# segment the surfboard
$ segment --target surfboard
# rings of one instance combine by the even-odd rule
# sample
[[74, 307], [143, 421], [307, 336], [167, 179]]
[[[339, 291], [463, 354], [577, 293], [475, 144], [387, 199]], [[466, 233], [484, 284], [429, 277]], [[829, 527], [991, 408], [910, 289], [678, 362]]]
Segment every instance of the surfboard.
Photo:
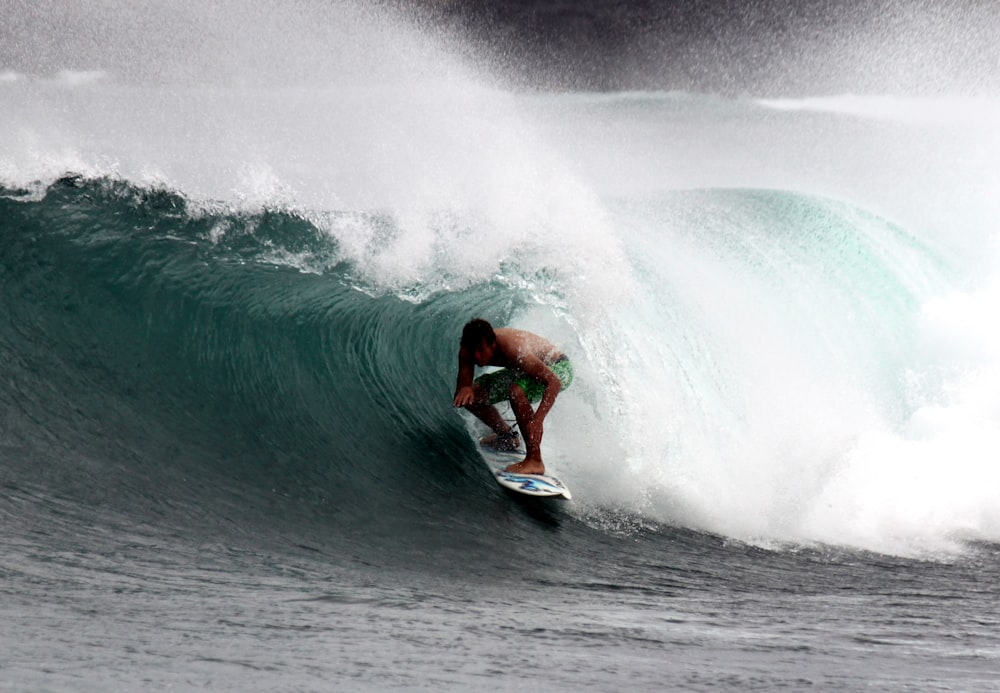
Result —
[[515, 451], [507, 452], [499, 452], [481, 445], [480, 450], [493, 474], [495, 481], [502, 487], [508, 490], [531, 497], [570, 500], [572, 496], [570, 491], [563, 482], [556, 477], [551, 475], [527, 474], [508, 472], [504, 468], [519, 460], [524, 453]]
[[507, 489], [530, 496], [558, 498], [568, 500], [572, 498], [570, 491], [559, 479], [551, 475], [520, 474], [497, 469], [494, 473], [497, 483]]

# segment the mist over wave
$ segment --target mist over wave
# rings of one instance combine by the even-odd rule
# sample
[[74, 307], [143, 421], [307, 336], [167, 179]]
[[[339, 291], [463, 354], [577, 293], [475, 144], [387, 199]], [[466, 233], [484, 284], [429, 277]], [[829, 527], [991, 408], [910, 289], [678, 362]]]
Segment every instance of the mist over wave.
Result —
[[[136, 430], [153, 425], [171, 431], [210, 392], [198, 459], [209, 465], [230, 445], [288, 464], [279, 484], [315, 488], [314, 498], [328, 497], [351, 476], [342, 468], [317, 466], [319, 458], [349, 459], [373, 479], [358, 486], [366, 500], [380, 499], [395, 524], [423, 514], [411, 504], [393, 511], [414, 461], [406, 442], [420, 436], [429, 458], [461, 471], [478, 463], [449, 404], [455, 340], [462, 321], [475, 314], [539, 331], [566, 346], [580, 365], [577, 384], [561, 398], [546, 432], [547, 462], [574, 488], [576, 517], [598, 527], [609, 510], [757, 542], [828, 542], [903, 554], [955, 550], [966, 540], [1000, 541], [998, 433], [995, 248], [1000, 152], [993, 95], [969, 99], [825, 96], [822, 100], [731, 98], [675, 92], [515, 93], [490, 80], [489, 71], [433, 42], [415, 24], [389, 11], [264, 4], [244, 14], [184, 3], [137, 15], [111, 2], [92, 11], [70, 5], [68, 27], [113, 27], [105, 49], [55, 48], [66, 28], [54, 32], [48, 54], [12, 66], [0, 81], [0, 177], [5, 189], [8, 301], [7, 369], [13, 378], [47, 372], [55, 390], [84, 386], [102, 372], [125, 382], [106, 391], [144, 414], [115, 433], [147, 469], [172, 463], [138, 441]], [[58, 317], [61, 298], [77, 290], [55, 273], [19, 274], [16, 247], [83, 278], [82, 314]], [[104, 323], [90, 368], [65, 359], [87, 325]], [[28, 401], [21, 390], [8, 398], [16, 420], [54, 403]], [[51, 358], [42, 369], [24, 369], [38, 344]], [[38, 311], [50, 318], [38, 333], [23, 328]], [[161, 390], [169, 397], [122, 395], [137, 387]], [[133, 352], [106, 353], [120, 333]], [[48, 17], [20, 18], [32, 26], [62, 26]], [[365, 445], [389, 430], [384, 446]]]

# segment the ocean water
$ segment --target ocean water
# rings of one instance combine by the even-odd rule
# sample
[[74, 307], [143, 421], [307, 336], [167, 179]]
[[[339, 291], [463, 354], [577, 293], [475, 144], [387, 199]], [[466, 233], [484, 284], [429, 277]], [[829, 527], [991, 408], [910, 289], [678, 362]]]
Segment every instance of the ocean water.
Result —
[[[234, 13], [223, 4], [155, 4], [140, 13], [114, 3], [14, 9], [25, 35], [18, 63], [0, 71], [0, 688], [11, 691], [206, 690], [1000, 690], [1000, 349], [997, 235], [1000, 216], [1000, 100], [990, 94], [743, 96], [668, 91], [584, 93], [513, 90], [443, 37], [385, 9], [267, 5]], [[546, 420], [545, 463], [573, 489], [574, 501], [523, 502], [495, 486], [474, 442], [478, 425], [452, 408], [458, 334], [472, 316], [541, 332], [573, 356], [577, 378]]]

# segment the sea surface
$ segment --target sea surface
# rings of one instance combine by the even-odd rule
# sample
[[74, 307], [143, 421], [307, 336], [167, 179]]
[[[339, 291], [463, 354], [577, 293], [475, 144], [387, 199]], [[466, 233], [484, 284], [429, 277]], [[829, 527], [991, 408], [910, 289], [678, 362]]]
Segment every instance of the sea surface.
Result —
[[[114, 4], [13, 9], [23, 61], [0, 68], [0, 691], [751, 690], [1000, 691], [1000, 301], [1000, 99], [987, 93], [739, 95], [677, 90], [591, 92], [512, 88], [466, 50], [394, 9], [271, 3], [236, 13], [224, 3], [154, 4], [142, 11]], [[573, 357], [577, 377], [546, 419], [544, 461], [574, 492], [571, 502], [516, 499], [495, 485], [475, 442], [482, 427], [452, 406], [460, 329], [472, 316], [541, 333]]]

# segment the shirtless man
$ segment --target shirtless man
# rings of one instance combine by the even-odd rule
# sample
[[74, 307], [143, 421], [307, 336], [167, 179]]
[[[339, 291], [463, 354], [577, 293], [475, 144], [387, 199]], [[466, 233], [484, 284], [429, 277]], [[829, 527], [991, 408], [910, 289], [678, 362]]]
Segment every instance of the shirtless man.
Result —
[[[526, 331], [509, 328], [494, 329], [486, 320], [475, 319], [465, 325], [459, 348], [457, 386], [453, 403], [455, 407], [464, 407], [492, 429], [494, 434], [481, 440], [481, 444], [499, 450], [516, 450], [520, 444], [519, 435], [507, 423], [494, 405], [508, 399], [520, 430], [524, 433], [527, 453], [524, 461], [508, 466], [507, 471], [530, 474], [544, 474], [545, 469], [540, 450], [544, 420], [561, 390], [569, 386], [573, 377], [573, 368], [567, 357], [556, 347], [542, 337]], [[475, 366], [502, 366], [503, 370], [484, 374], [473, 380]], [[532, 402], [539, 402], [537, 409], [532, 409]]]

